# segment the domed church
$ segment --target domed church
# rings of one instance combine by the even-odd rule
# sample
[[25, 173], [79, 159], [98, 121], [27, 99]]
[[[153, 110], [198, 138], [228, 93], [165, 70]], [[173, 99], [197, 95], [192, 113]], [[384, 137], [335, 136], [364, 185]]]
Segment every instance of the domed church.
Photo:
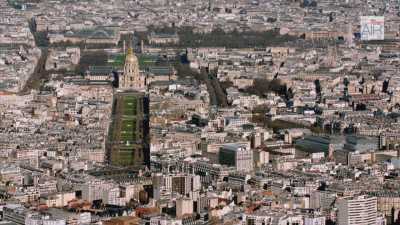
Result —
[[134, 53], [132, 48], [128, 48], [127, 54], [126, 55], [123, 74], [119, 77], [119, 88], [124, 89], [145, 90], [146, 88], [146, 78], [144, 75], [140, 74], [139, 67], [138, 59]]

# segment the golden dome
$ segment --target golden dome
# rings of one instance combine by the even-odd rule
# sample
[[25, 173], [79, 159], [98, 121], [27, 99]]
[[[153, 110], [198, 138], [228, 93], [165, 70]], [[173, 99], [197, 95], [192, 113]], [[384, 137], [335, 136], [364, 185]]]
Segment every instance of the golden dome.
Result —
[[126, 56], [125, 63], [135, 63], [137, 62], [137, 58], [133, 52], [133, 49], [132, 48], [128, 48], [128, 50]]

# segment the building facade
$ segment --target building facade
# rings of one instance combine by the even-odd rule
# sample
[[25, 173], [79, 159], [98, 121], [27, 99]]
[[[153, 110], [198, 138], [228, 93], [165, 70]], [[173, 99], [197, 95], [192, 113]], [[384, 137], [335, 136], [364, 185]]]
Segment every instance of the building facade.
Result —
[[338, 225], [375, 225], [377, 220], [377, 197], [368, 197], [362, 195], [362, 196], [342, 198], [338, 200]]
[[245, 145], [233, 144], [225, 144], [220, 148], [219, 155], [219, 162], [224, 165], [232, 166], [236, 167], [236, 170], [245, 172], [252, 171], [253, 169], [253, 151], [246, 146]]
[[141, 75], [139, 69], [139, 64], [138, 59], [133, 52], [132, 48], [129, 48], [126, 55], [123, 73], [119, 78], [119, 87], [123, 89], [127, 89], [144, 90], [146, 87], [146, 80], [145, 76]]

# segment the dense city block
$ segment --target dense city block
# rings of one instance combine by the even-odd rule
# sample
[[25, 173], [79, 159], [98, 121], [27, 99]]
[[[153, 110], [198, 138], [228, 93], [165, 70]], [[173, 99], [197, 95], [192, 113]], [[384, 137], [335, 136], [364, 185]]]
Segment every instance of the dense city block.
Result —
[[0, 225], [357, 225], [400, 225], [400, 0], [390, 0], [110, 0], [0, 0]]

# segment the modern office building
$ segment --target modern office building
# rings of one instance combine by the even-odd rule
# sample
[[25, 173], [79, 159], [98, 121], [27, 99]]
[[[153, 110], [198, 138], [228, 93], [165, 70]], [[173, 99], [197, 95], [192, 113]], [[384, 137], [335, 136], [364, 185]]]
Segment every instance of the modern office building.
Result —
[[225, 165], [236, 167], [236, 170], [239, 171], [247, 172], [253, 170], [253, 151], [245, 145], [235, 144], [225, 144], [220, 148], [219, 155], [219, 163]]
[[377, 220], [377, 197], [370, 197], [363, 195], [360, 196], [352, 197], [347, 197], [338, 199], [338, 225], [375, 225]]
[[113, 121], [110, 127], [109, 133], [108, 150], [108, 159], [111, 164], [116, 166], [131, 167], [140, 167], [145, 166], [150, 167], [150, 150], [149, 121], [149, 98], [145, 93], [133, 91], [116, 92], [113, 105]]

